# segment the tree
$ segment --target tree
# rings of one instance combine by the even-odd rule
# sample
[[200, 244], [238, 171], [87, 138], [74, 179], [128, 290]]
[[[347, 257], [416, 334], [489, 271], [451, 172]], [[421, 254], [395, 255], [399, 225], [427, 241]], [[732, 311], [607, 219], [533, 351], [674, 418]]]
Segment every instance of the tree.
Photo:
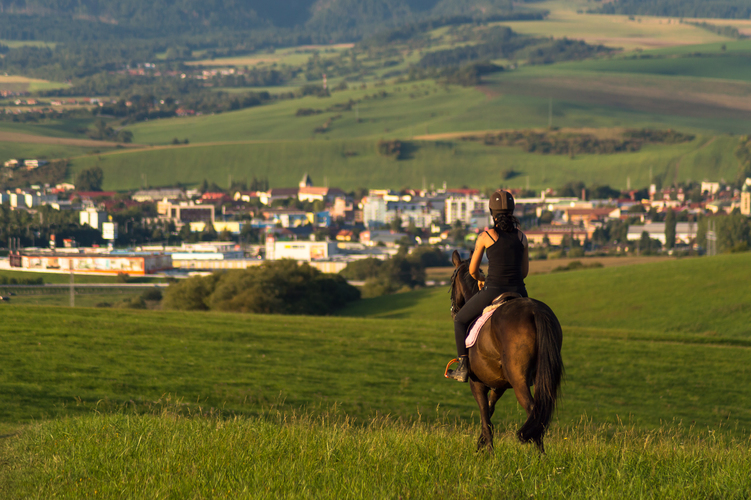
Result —
[[76, 175], [74, 183], [78, 191], [101, 191], [103, 182], [103, 172], [101, 168], [97, 166], [83, 170]]
[[667, 249], [673, 249], [675, 245], [676, 237], [676, 218], [675, 214], [672, 209], [668, 209], [665, 219], [665, 233], [666, 241], [665, 245]]
[[348, 284], [343, 276], [324, 274], [309, 265], [304, 263], [300, 265], [290, 259], [279, 261], [268, 261], [259, 266], [249, 268], [245, 270], [216, 273], [207, 277], [195, 277], [170, 286], [165, 294], [164, 307], [185, 310], [215, 310], [275, 314], [297, 314], [320, 315], [330, 314], [347, 303], [360, 298], [360, 293], [356, 288]]

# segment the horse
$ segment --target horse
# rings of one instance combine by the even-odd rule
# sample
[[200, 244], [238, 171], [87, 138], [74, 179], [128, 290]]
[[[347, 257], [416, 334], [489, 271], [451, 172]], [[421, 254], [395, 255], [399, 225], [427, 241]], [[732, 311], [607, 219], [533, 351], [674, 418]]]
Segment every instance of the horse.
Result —
[[[555, 407], [564, 370], [561, 354], [562, 330], [559, 322], [552, 310], [545, 303], [529, 298], [513, 298], [499, 307], [481, 329], [476, 342], [469, 350], [470, 385], [472, 393], [480, 409], [482, 429], [477, 445], [478, 451], [484, 448], [493, 452], [493, 426], [491, 419], [497, 402], [507, 389], [512, 388], [518, 401], [527, 413], [527, 419], [517, 433], [518, 439], [523, 443], [534, 442], [541, 453], [545, 452], [543, 439]], [[479, 292], [478, 283], [469, 275], [469, 260], [463, 260], [455, 250], [451, 257], [455, 268], [451, 281], [451, 312], [453, 318], [470, 297]], [[534, 399], [530, 391], [531, 385], [535, 387]]]

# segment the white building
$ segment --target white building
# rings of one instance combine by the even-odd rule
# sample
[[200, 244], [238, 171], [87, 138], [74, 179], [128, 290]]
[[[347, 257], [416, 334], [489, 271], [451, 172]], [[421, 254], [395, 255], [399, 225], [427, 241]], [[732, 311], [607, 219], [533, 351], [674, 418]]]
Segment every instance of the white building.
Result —
[[91, 227], [101, 231], [103, 223], [107, 221], [107, 213], [92, 207], [80, 212], [79, 213], [79, 221], [80, 225], [88, 225]]
[[466, 196], [452, 196], [447, 198], [445, 202], [445, 220], [448, 225], [453, 225], [457, 220], [468, 226], [473, 223], [473, 216], [476, 222], [478, 217], [472, 213], [483, 211], [486, 215], [489, 224], [490, 222], [490, 215], [488, 207], [489, 200], [476, 195], [472, 196]]
[[368, 228], [386, 224], [387, 203], [382, 196], [369, 196], [362, 200], [363, 216], [363, 222]]
[[[641, 239], [642, 233], [646, 231], [651, 239], [658, 239], [663, 245], [666, 243], [665, 228], [665, 222], [654, 222], [642, 225], [633, 225], [629, 226], [627, 237], [628, 241], [637, 241]], [[697, 222], [676, 222], [676, 243], [690, 244], [696, 237], [698, 226]]]

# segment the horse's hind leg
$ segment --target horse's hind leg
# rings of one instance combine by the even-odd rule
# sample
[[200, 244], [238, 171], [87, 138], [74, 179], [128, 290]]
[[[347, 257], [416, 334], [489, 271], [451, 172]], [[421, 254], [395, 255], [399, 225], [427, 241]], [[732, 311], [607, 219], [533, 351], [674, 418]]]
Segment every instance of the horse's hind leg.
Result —
[[[495, 407], [497, 402], [502, 396], [506, 391], [507, 387], [499, 389], [495, 388], [490, 391], [489, 400], [489, 415], [491, 419], [494, 413]], [[492, 427], [492, 421], [491, 423], [491, 429]]]
[[477, 447], [478, 451], [484, 448], [491, 452], [493, 451], [493, 431], [492, 424], [490, 420], [490, 409], [488, 397], [489, 388], [479, 381], [470, 378], [470, 387], [480, 410], [481, 421], [482, 427], [481, 434], [478, 440]]

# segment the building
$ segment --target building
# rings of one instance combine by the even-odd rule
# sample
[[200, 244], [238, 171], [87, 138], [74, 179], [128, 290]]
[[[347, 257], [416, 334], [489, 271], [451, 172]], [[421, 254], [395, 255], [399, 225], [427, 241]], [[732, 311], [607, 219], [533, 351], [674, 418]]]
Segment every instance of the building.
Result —
[[[473, 220], [473, 215], [475, 212], [483, 212], [488, 222], [482, 226], [491, 225], [490, 213], [488, 208], [489, 204], [489, 200], [476, 195], [471, 196], [468, 194], [464, 196], [451, 196], [445, 199], [445, 218], [446, 224], [453, 225], [458, 221], [465, 225], [471, 225]], [[474, 218], [477, 222], [477, 215], [475, 214]]]
[[588, 229], [576, 226], [548, 225], [550, 226], [542, 226], [537, 229], [524, 231], [531, 246], [540, 245], [544, 244], [546, 240], [550, 245], [557, 246], [561, 246], [568, 237], [578, 240], [582, 245], [594, 234], [594, 228]]
[[291, 198], [297, 198], [298, 196], [299, 188], [275, 188], [265, 192], [258, 192], [258, 197], [262, 204], [266, 205], [270, 205], [273, 201], [290, 199]]
[[124, 254], [92, 253], [86, 253], [79, 251], [62, 252], [54, 251], [41, 251], [32, 253], [20, 252], [20, 259], [14, 259], [15, 267], [19, 267], [24, 270], [34, 271], [53, 272], [101, 274], [113, 274], [124, 273], [130, 275], [145, 275], [173, 269], [171, 255], [161, 254], [140, 254], [130, 253]]
[[95, 208], [87, 208], [86, 210], [79, 212], [79, 221], [80, 225], [88, 225], [91, 227], [100, 231], [102, 230], [103, 223], [107, 221], [108, 216], [106, 212], [99, 210]]
[[368, 230], [360, 233], [360, 242], [366, 246], [372, 246], [381, 245], [389, 247], [397, 247], [404, 238], [412, 239], [408, 234], [392, 231], [386, 231]]
[[180, 202], [176, 203], [170, 202], [162, 202], [158, 204], [158, 210], [162, 219], [173, 221], [178, 228], [187, 223], [198, 222], [209, 223], [213, 225], [215, 221], [215, 208], [213, 204], [198, 205], [192, 202]]
[[[628, 241], [637, 241], [641, 239], [643, 232], [647, 232], [650, 239], [655, 239], [660, 241], [663, 245], [666, 243], [665, 226], [665, 222], [655, 222], [642, 225], [631, 225], [628, 230], [627, 237]], [[697, 234], [698, 226], [697, 222], [676, 222], [676, 243], [689, 244], [695, 240]]]
[[136, 191], [131, 197], [131, 199], [140, 203], [143, 202], [155, 202], [163, 200], [177, 200], [184, 199], [186, 196], [184, 189], [172, 188], [167, 188], [163, 189], [152, 189]]
[[751, 178], [747, 178], [741, 190], [740, 199], [740, 210], [742, 214], [747, 216], [751, 216]]
[[309, 241], [303, 240], [279, 241], [272, 235], [266, 236], [266, 259], [270, 260], [291, 259], [301, 261], [306, 261], [327, 260], [337, 253], [337, 246], [336, 242], [328, 241]]

